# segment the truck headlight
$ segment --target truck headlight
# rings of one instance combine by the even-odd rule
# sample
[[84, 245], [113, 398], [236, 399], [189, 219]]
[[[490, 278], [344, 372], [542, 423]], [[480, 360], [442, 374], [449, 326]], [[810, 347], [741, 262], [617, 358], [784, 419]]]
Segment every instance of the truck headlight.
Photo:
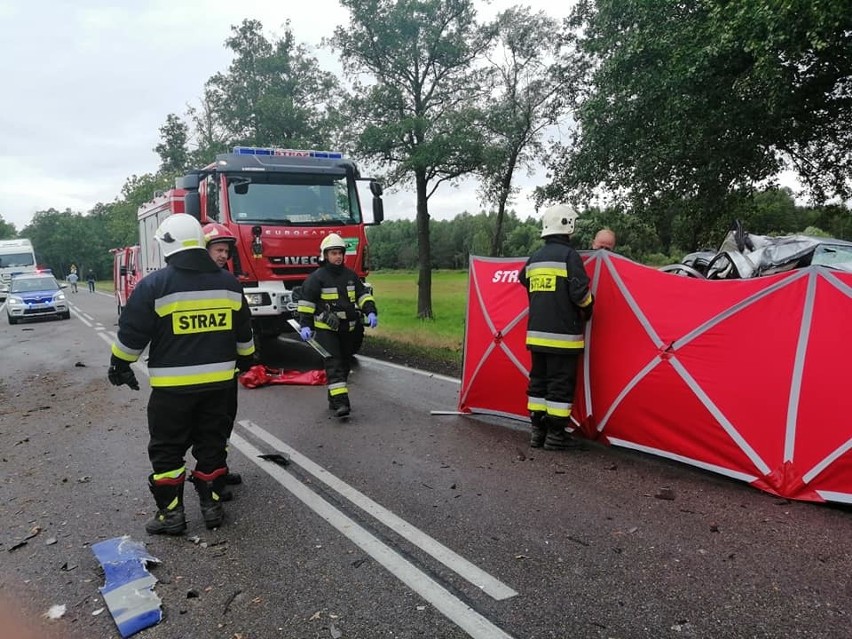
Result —
[[249, 306], [259, 306], [263, 304], [263, 293], [246, 293], [245, 298]]

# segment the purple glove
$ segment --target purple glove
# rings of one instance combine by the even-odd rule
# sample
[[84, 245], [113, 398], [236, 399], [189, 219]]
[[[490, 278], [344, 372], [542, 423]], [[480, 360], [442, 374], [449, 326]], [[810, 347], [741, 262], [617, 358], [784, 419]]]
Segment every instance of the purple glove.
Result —
[[378, 325], [378, 319], [375, 313], [369, 313], [367, 316], [367, 322], [370, 328], [376, 328]]
[[300, 336], [303, 341], [309, 341], [313, 336], [311, 328], [307, 326], [301, 327], [299, 332]]

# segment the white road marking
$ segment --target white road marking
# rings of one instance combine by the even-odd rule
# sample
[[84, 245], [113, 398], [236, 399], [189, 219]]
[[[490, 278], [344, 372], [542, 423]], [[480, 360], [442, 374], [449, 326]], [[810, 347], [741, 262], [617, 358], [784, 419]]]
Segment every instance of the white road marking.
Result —
[[380, 360], [361, 355], [357, 355], [357, 359], [361, 360], [382, 366], [413, 373], [418, 374], [423, 376], [457, 384], [461, 383], [460, 379], [447, 376], [409, 367]]
[[237, 434], [231, 434], [230, 444], [239, 450], [304, 504], [388, 570], [393, 575], [431, 604], [452, 622], [475, 639], [512, 639], [512, 637], [452, 594], [426, 574], [344, 514], [282, 468], [258, 458], [262, 452]]
[[275, 449], [288, 455], [292, 462], [392, 530], [496, 600], [503, 600], [517, 595], [518, 593], [447, 547], [355, 489], [285, 443], [249, 420], [240, 420], [238, 423], [249, 432]]

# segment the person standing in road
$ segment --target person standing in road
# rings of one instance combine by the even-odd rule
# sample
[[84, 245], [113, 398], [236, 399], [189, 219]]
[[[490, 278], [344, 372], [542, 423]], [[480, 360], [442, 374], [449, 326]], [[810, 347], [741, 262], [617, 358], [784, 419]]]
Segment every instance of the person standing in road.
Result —
[[616, 235], [610, 228], [603, 228], [597, 232], [593, 240], [591, 248], [595, 250], [600, 249], [611, 251], [615, 250], [616, 242]]
[[569, 205], [560, 204], [549, 208], [543, 214], [541, 236], [546, 243], [529, 258], [519, 275], [519, 280], [527, 291], [529, 306], [526, 346], [531, 352], [532, 363], [527, 393], [531, 424], [531, 447], [543, 447], [547, 450], [562, 450], [579, 447], [583, 444], [567, 433], [576, 383], [578, 357], [584, 348], [583, 322], [591, 317], [594, 299], [589, 289], [589, 279], [580, 256], [570, 243], [570, 237], [574, 232], [577, 214]]
[[320, 267], [311, 274], [302, 286], [297, 311], [300, 315], [300, 337], [307, 342], [313, 338], [332, 355], [323, 361], [328, 383], [327, 389], [329, 409], [341, 420], [348, 418], [351, 408], [347, 384], [356, 340], [357, 324], [361, 321], [362, 313], [366, 315], [367, 325], [375, 329], [378, 324], [376, 305], [370, 292], [355, 272], [344, 265], [346, 245], [342, 237], [335, 233], [331, 233], [323, 239], [320, 245]]
[[78, 277], [76, 270], [70, 273], [67, 277], [67, 280], [71, 286], [71, 290], [74, 294], [78, 292], [77, 283], [79, 278]]
[[113, 344], [108, 379], [114, 386], [127, 385], [136, 391], [140, 387], [130, 366], [149, 346], [148, 367], [151, 392], [147, 408], [149, 435], [148, 452], [153, 471], [147, 480], [157, 506], [157, 514], [144, 526], [149, 534], [182, 534], [186, 529], [183, 494], [186, 477], [185, 456], [190, 447], [196, 462], [191, 478], [199, 497], [203, 519], [208, 530], [220, 526], [225, 518], [221, 497], [228, 469], [226, 443], [231, 424], [228, 389], [232, 386], [236, 368], [243, 369], [249, 365], [254, 351], [249, 312], [239, 283], [233, 275], [218, 267], [208, 254], [201, 224], [188, 214], [173, 214], [161, 223], [155, 234], [167, 266], [141, 279], [120, 318], [117, 338]]
[[[227, 226], [216, 223], [208, 223], [203, 228], [208, 253], [218, 267], [227, 270], [230, 257], [236, 246], [236, 238]], [[238, 407], [238, 376], [234, 375], [232, 386], [228, 391], [228, 413], [230, 417], [230, 427], [228, 434], [228, 439], [233, 429]], [[238, 485], [242, 483], [242, 478], [239, 473], [231, 472], [230, 467], [225, 479], [226, 485]], [[233, 497], [231, 490], [225, 488], [221, 496], [223, 501], [230, 501]]]
[[90, 293], [95, 293], [95, 286], [96, 280], [94, 271], [90, 268], [87, 273], [87, 277], [88, 289]]

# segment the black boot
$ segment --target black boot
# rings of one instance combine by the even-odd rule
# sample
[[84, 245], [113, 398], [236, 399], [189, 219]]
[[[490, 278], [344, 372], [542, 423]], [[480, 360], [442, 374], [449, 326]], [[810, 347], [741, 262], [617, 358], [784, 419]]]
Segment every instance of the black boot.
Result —
[[193, 472], [192, 480], [199, 498], [202, 515], [207, 529], [212, 529], [221, 526], [224, 520], [224, 509], [222, 505], [222, 494], [225, 484], [226, 469], [222, 468], [210, 473], [202, 473], [197, 470]]
[[547, 434], [543, 446], [545, 450], [569, 450], [584, 449], [585, 447], [582, 441], [574, 437], [564, 429], [569, 424], [567, 419], [548, 416], [546, 420], [547, 426]]
[[545, 413], [537, 411], [530, 412], [531, 424], [531, 429], [530, 446], [533, 448], [540, 448], [544, 445], [548, 430], [547, 428], [546, 415]]
[[234, 497], [234, 492], [228, 487], [231, 485], [238, 485], [242, 484], [242, 479], [240, 473], [233, 473], [229, 471], [225, 476], [225, 484], [220, 494], [220, 498], [222, 502], [227, 502], [232, 501]]
[[347, 420], [351, 411], [348, 394], [342, 394], [329, 398], [329, 408], [333, 411], [335, 416], [341, 421]]
[[145, 525], [146, 532], [150, 534], [158, 534], [179, 535], [184, 533], [187, 527], [183, 502], [184, 484], [184, 474], [177, 480], [168, 480], [168, 484], [162, 480], [155, 482], [153, 473], [149, 478], [149, 488], [157, 504], [158, 510], [154, 517], [147, 521]]

